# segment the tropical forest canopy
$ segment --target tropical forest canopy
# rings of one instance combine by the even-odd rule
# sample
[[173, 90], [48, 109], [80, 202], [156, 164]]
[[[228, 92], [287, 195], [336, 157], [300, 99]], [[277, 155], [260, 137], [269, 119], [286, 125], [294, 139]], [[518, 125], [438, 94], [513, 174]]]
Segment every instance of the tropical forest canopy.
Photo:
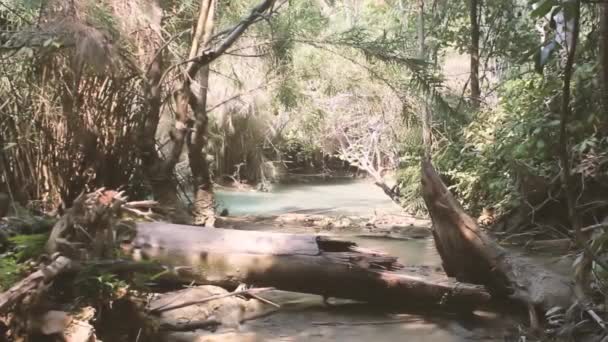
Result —
[[[489, 205], [504, 213], [526, 201], [534, 206], [545, 200], [546, 194], [560, 190], [560, 150], [565, 146], [573, 190], [577, 196], [588, 182], [602, 184], [606, 121], [600, 113], [604, 83], [601, 4], [579, 4], [575, 1], [318, 1], [275, 2], [266, 17], [257, 18], [209, 67], [206, 85], [195, 79], [192, 89], [205, 92], [204, 110], [210, 120], [202, 144], [212, 179], [233, 176], [256, 184], [276, 177], [277, 167], [313, 166], [318, 169], [325, 167], [324, 158], [337, 157], [383, 177], [386, 171], [396, 171], [399, 179], [399, 200], [409, 212], [424, 211], [418, 189], [418, 163], [423, 149], [423, 121], [428, 120], [430, 152], [451, 186], [467, 207], [477, 210]], [[85, 188], [127, 186], [128, 192], [153, 194], [150, 177], [168, 178], [176, 166], [181, 177], [192, 174], [183, 160], [188, 160], [178, 122], [195, 131], [195, 109], [180, 107], [176, 94], [182, 86], [201, 6], [197, 1], [131, 1], [127, 3], [107, 1], [3, 1], [0, 11], [3, 50], [0, 119], [4, 192], [11, 190], [20, 202], [35, 201], [45, 208], [67, 205]], [[208, 25], [208, 42], [199, 41], [199, 50], [221, 44], [231, 28], [257, 5], [254, 1], [213, 2], [213, 19]], [[566, 72], [571, 80], [568, 121], [562, 122], [563, 80]], [[568, 42], [576, 45], [573, 65], [568, 67]], [[162, 159], [155, 176], [145, 174], [155, 162], [147, 159]], [[578, 206], [592, 200], [584, 195]], [[595, 210], [599, 203], [584, 210]]]
[[11, 206], [51, 215], [63, 213], [80, 195], [101, 188], [122, 189], [129, 198], [153, 200], [170, 209], [166, 213], [174, 222], [213, 226], [218, 212], [213, 190], [219, 185], [255, 186], [262, 191], [292, 175], [364, 173], [409, 214], [424, 216], [433, 211], [423, 199], [420, 162], [431, 159], [443, 181], [468, 212], [497, 222], [496, 232], [575, 241], [579, 251], [585, 250], [583, 266], [602, 264], [606, 235], [600, 230], [583, 228], [601, 224], [608, 214], [608, 4], [604, 1], [558, 0], [239, 0], [235, 1], [195, 0], [0, 0], [0, 194], [10, 199]]

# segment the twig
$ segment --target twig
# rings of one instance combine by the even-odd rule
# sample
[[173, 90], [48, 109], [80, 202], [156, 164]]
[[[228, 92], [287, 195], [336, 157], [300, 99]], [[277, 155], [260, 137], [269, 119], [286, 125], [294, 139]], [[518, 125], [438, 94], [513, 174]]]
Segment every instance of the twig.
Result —
[[23, 16], [16, 10], [5, 3], [1, 1], [0, 0], [0, 5], [5, 8], [12, 13], [28, 24], [32, 25], [32, 22]]
[[128, 202], [123, 205], [123, 207], [136, 208], [151, 208], [159, 205], [160, 204], [156, 201], [150, 200], [146, 200], [142, 201], [134, 201]]
[[583, 232], [583, 233], [598, 229], [608, 228], [608, 222], [603, 222], [605, 223], [601, 223], [592, 225], [582, 228], [581, 227], [581, 232]]
[[267, 299], [252, 293], [249, 293], [249, 295], [255, 299], [259, 300], [260, 301], [275, 307], [278, 308], [282, 307], [280, 305], [273, 302]]
[[591, 309], [585, 309], [585, 310], [600, 327], [606, 332], [608, 331], [608, 329], [605, 323], [601, 317]]
[[128, 207], [124, 207], [123, 205], [122, 209], [137, 216], [144, 217], [142, 218], [147, 218], [151, 219], [154, 214], [156, 213], [150, 212], [152, 211], [146, 212], [142, 211], [138, 209]]
[[349, 326], [372, 325], [386, 325], [391, 324], [408, 323], [419, 320], [418, 318], [402, 318], [404, 319], [399, 319], [380, 321], [373, 321], [351, 322], [312, 322], [312, 325], [319, 326]]
[[74, 227], [80, 230], [91, 242], [95, 241], [91, 235], [86, 231], [86, 229], [79, 224], [74, 224]]
[[254, 92], [260, 89], [268, 87], [272, 82], [268, 84], [262, 84], [245, 92], [237, 94], [214, 105], [206, 111], [209, 113], [225, 104], [229, 102], [237, 99], [246, 95]]
[[151, 61], [148, 65], [146, 70], [146, 74], [149, 74], [151, 68], [154, 63], [160, 56], [163, 50], [168, 47], [170, 43], [179, 38], [183, 35], [190, 32], [192, 28], [189, 28], [174, 35], [167, 40], [162, 46], [157, 49]]
[[151, 313], [158, 313], [188, 306], [192, 305], [201, 304], [211, 301], [225, 298], [233, 296], [249, 294], [250, 295], [266, 291], [272, 290], [275, 288], [254, 288], [256, 289], [251, 289], [233, 292], [224, 294], [216, 295], [211, 296], [200, 300], [192, 301], [188, 301], [181, 303], [173, 305], [164, 305], [150, 310]]

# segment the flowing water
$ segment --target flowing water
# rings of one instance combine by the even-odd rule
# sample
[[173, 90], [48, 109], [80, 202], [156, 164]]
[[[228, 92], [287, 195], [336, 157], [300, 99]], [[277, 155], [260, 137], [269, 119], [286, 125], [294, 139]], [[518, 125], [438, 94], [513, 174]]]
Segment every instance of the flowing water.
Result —
[[236, 216], [243, 215], [276, 215], [294, 212], [301, 212], [337, 215], [370, 215], [377, 211], [385, 213], [399, 213], [401, 209], [373, 184], [363, 181], [351, 181], [343, 180], [318, 184], [296, 185], [277, 185], [273, 187], [271, 192], [243, 191], [218, 191], [216, 195], [220, 207], [229, 209], [230, 215]]
[[[449, 315], [439, 312], [430, 313], [386, 312], [373, 306], [337, 300], [338, 305], [327, 307], [319, 296], [277, 291], [267, 296], [283, 306], [280, 311], [268, 317], [248, 322], [241, 327], [240, 331], [217, 336], [222, 341], [352, 341], [356, 342], [371, 341], [433, 341], [444, 342], [467, 341], [506, 341], [512, 334], [511, 327], [515, 324], [512, 319], [493, 312], [477, 312], [473, 315]], [[264, 216], [295, 212], [316, 213], [327, 215], [355, 215], [364, 216], [376, 213], [399, 213], [399, 209], [381, 190], [371, 183], [359, 181], [342, 182], [307, 185], [279, 186], [269, 193], [251, 192], [219, 191], [217, 195], [221, 206], [229, 209], [231, 216], [246, 215]], [[440, 267], [441, 261], [434, 247], [432, 239], [415, 239], [409, 240], [347, 236], [361, 246], [383, 251], [398, 257], [403, 265], [420, 265]], [[386, 324], [397, 318], [400, 323]], [[285, 232], [288, 228], [284, 227], [279, 230]]]

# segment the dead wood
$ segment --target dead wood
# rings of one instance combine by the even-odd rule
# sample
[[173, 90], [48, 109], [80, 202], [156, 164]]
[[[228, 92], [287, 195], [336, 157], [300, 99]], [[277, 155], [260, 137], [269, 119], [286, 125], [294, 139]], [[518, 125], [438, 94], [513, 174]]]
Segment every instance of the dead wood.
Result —
[[299, 234], [285, 234], [208, 228], [160, 223], [139, 223], [136, 227], [136, 235], [130, 243], [129, 250], [134, 260], [151, 260], [170, 267], [181, 280], [233, 288], [242, 283], [265, 287], [274, 287], [282, 290], [317, 294], [329, 297], [336, 297], [401, 306], [444, 306], [448, 308], [469, 309], [488, 301], [490, 296], [483, 287], [457, 282], [440, 274], [417, 269], [405, 271], [394, 257], [358, 248], [355, 243], [320, 236]]
[[193, 301], [182, 301], [179, 303], [167, 303], [166, 305], [155, 307], [150, 307], [150, 313], [158, 313], [178, 309], [187, 306], [207, 303], [207, 302], [221, 299], [233, 296], [253, 295], [266, 291], [274, 289], [272, 288], [255, 288], [251, 289], [231, 292], [228, 293], [215, 295], [200, 299], [197, 299]]
[[54, 226], [46, 246], [47, 252], [52, 253], [59, 252], [71, 258], [81, 260], [104, 258], [109, 258], [113, 256], [114, 244], [114, 227], [119, 209], [125, 200], [121, 192], [100, 189], [88, 194], [82, 194], [74, 201], [73, 205]]
[[59, 256], [50, 264], [31, 274], [19, 282], [3, 293], [0, 293], [0, 313], [5, 313], [14, 305], [20, 302], [26, 295], [35, 291], [59, 275], [70, 270], [72, 263], [71, 259]]
[[504, 249], [488, 236], [464, 210], [443, 183], [430, 161], [422, 161], [422, 184], [423, 196], [433, 222], [433, 234], [437, 249], [443, 261], [443, 266], [447, 274], [461, 281], [486, 285], [494, 295], [512, 298], [533, 307], [540, 307], [546, 310], [556, 306], [567, 307], [574, 301], [573, 281], [561, 276], [524, 257]]

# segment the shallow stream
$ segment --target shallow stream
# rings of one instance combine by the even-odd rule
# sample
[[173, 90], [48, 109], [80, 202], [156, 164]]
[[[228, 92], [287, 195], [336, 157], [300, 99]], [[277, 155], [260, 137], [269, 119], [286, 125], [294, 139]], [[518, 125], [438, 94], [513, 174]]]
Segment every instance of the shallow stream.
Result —
[[[416, 313], [400, 312], [387, 312], [369, 305], [331, 299], [332, 306], [326, 306], [320, 296], [277, 291], [266, 296], [283, 306], [278, 313], [243, 324], [239, 331], [214, 336], [219, 341], [352, 341], [356, 342], [371, 341], [431, 341], [444, 342], [467, 341], [512, 341], [514, 322], [513, 318], [498, 314], [490, 310], [465, 316], [449, 315], [439, 312]], [[231, 216], [249, 215], [264, 216], [298, 212], [303, 213], [331, 215], [350, 215], [367, 216], [376, 213], [399, 213], [400, 209], [378, 188], [371, 183], [360, 181], [343, 182], [308, 185], [280, 186], [267, 193], [253, 192], [219, 191], [217, 195], [221, 207], [228, 208]], [[432, 239], [400, 239], [357, 237], [348, 236], [348, 240], [353, 240], [363, 247], [380, 250], [398, 257], [400, 262], [405, 265], [440, 267], [441, 261], [434, 247]], [[275, 229], [285, 232], [290, 230], [287, 226]], [[396, 319], [401, 323], [386, 324]]]
[[219, 190], [216, 195], [220, 208], [227, 208], [231, 216], [248, 215], [278, 215], [287, 213], [302, 212], [329, 215], [372, 215], [376, 211], [386, 213], [400, 213], [400, 208], [394, 203], [378, 188], [374, 184], [364, 181], [353, 181], [342, 180], [316, 184], [296, 185], [276, 185], [271, 188], [271, 192]]

